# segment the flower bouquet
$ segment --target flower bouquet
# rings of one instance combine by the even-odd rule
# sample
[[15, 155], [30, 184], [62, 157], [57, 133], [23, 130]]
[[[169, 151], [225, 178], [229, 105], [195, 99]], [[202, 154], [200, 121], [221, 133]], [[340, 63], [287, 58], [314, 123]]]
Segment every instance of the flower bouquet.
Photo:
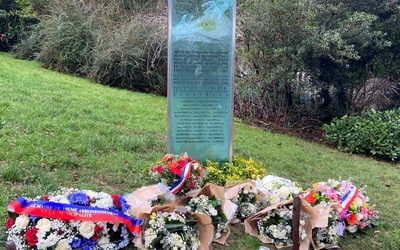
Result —
[[143, 215], [143, 227], [144, 229], [142, 237], [133, 239], [135, 244], [139, 249], [172, 249], [176, 250], [199, 249], [197, 250], [207, 249], [212, 240], [212, 230], [211, 219], [209, 216], [198, 214], [191, 214], [183, 207], [179, 207], [175, 204], [172, 204], [164, 206], [155, 206], [150, 212]]
[[378, 213], [371, 208], [368, 203], [369, 199], [364, 196], [365, 190], [357, 188], [352, 182], [344, 180], [338, 181], [331, 179], [326, 182], [319, 182], [313, 185], [313, 188], [302, 194], [306, 203], [313, 207], [314, 211], [320, 211], [317, 220], [312, 221], [313, 235], [311, 243], [315, 249], [319, 249], [328, 247], [332, 248], [336, 247], [339, 240], [339, 236], [343, 236], [346, 231], [353, 234], [360, 233], [367, 227], [377, 225]]
[[[244, 221], [245, 228], [245, 232], [260, 239], [264, 243], [273, 243], [278, 248], [287, 247], [292, 245], [292, 225], [293, 203], [293, 199], [274, 204], [258, 212]], [[309, 242], [307, 239], [311, 233], [311, 229], [307, 227], [306, 220], [313, 211], [308, 207], [304, 207], [301, 202], [300, 207], [300, 223], [299, 227], [300, 247], [301, 250], [308, 250]]]
[[136, 218], [140, 218], [142, 213], [149, 213], [152, 209], [153, 206], [157, 205], [161, 205], [172, 204], [175, 200], [175, 196], [169, 191], [169, 187], [162, 183], [157, 183], [159, 184], [148, 186], [144, 186], [136, 190], [129, 195], [126, 199], [130, 207], [128, 212], [132, 217]]
[[261, 206], [261, 202], [263, 195], [260, 195], [255, 185], [255, 181], [251, 181], [247, 182], [241, 183], [234, 185], [225, 188], [225, 197], [232, 202], [238, 206], [231, 222], [233, 224], [242, 222], [248, 217], [254, 214], [260, 210]]
[[262, 179], [256, 181], [256, 185], [257, 189], [263, 193], [265, 198], [263, 201], [263, 206], [264, 208], [284, 201], [292, 199], [294, 195], [296, 195], [302, 192], [302, 188], [297, 185], [297, 183], [291, 181], [291, 180], [279, 177], [272, 175], [267, 175]]
[[193, 213], [202, 214], [210, 216], [212, 220], [212, 224], [214, 228], [213, 233], [214, 231], [213, 241], [222, 244], [224, 244], [230, 233], [230, 230], [228, 226], [228, 222], [233, 216], [236, 207], [233, 203], [228, 200], [225, 200], [224, 189], [223, 187], [212, 184], [208, 184], [200, 190], [193, 191], [186, 194], [188, 198], [187, 198], [179, 204], [186, 206], [189, 212]]
[[311, 243], [313, 248], [316, 249], [327, 249], [340, 248], [338, 245], [340, 238], [338, 234], [339, 218], [339, 216], [337, 212], [336, 212], [332, 207], [328, 217], [328, 225], [325, 227], [316, 227], [312, 229], [312, 238]]
[[167, 154], [158, 162], [150, 167], [150, 176], [151, 180], [157, 183], [163, 183], [170, 187], [170, 191], [174, 194], [179, 195], [183, 195], [187, 192], [193, 190], [200, 189], [203, 185], [204, 174], [205, 176], [204, 170], [199, 162], [192, 160], [186, 153], [180, 156], [176, 156], [171, 154]]
[[26, 198], [20, 198], [10, 204], [8, 207], [11, 216], [7, 221], [6, 226], [8, 235], [7, 240], [15, 243], [17, 249], [111, 249], [121, 249], [126, 247], [130, 243], [129, 239], [130, 233], [140, 234], [140, 222], [134, 220], [125, 214], [129, 207], [123, 197], [116, 195], [110, 195], [106, 193], [87, 190], [68, 189], [64, 188], [57, 192], [34, 199]]
[[342, 205], [344, 207], [340, 212], [340, 218], [339, 222], [345, 227], [345, 232], [353, 234], [356, 236], [360, 233], [362, 234], [364, 229], [378, 225], [378, 211], [373, 211], [374, 206], [369, 206], [369, 198], [363, 194], [365, 194], [365, 187], [361, 189], [357, 189], [358, 192], [352, 202], [348, 202], [348, 206], [343, 205], [345, 204], [346, 196], [342, 196]]

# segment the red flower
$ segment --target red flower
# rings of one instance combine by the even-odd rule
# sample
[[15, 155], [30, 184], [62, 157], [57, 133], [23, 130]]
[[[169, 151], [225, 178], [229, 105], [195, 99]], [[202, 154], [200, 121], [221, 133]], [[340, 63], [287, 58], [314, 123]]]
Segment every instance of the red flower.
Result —
[[186, 164], [186, 160], [181, 159], [181, 160], [178, 161], [178, 164], [180, 168], [184, 168], [184, 167]]
[[195, 185], [193, 181], [191, 181], [190, 183], [189, 181], [188, 188], [190, 189], [194, 189]]
[[121, 208], [121, 203], [118, 195], [114, 194], [111, 196], [113, 201], [113, 205], [117, 208]]
[[8, 219], [5, 226], [7, 228], [5, 229], [9, 229], [15, 224], [15, 220], [12, 218], [8, 218]]
[[164, 170], [164, 169], [160, 164], [157, 168], [157, 172], [160, 174], [163, 174]]
[[60, 236], [64, 234], [65, 232], [62, 230], [58, 230], [57, 233], [58, 236]]
[[182, 175], [183, 167], [181, 167], [177, 162], [173, 162], [169, 164], [167, 168], [174, 174], [178, 176], [181, 176]]
[[104, 231], [104, 227], [102, 226], [96, 225], [94, 229], [94, 233], [97, 234], [99, 234], [103, 232]]
[[311, 191], [306, 197], [306, 201], [310, 204], [312, 204], [316, 202], [316, 198], [314, 197], [315, 193], [316, 192]]
[[167, 162], [173, 161], [174, 157], [174, 155], [170, 154], [165, 155], [162, 159], [162, 162], [168, 163]]
[[91, 238], [91, 240], [96, 242], [97, 241], [98, 241], [100, 237], [99, 234], [94, 234]]
[[357, 223], [357, 216], [354, 214], [349, 214], [351, 215], [347, 216], [346, 220], [350, 226], [358, 224]]
[[40, 200], [49, 201], [50, 199], [51, 198], [47, 195], [43, 195], [45, 196], [41, 196], [40, 199]]
[[34, 246], [38, 243], [38, 239], [37, 235], [36, 235], [39, 229], [37, 228], [33, 228], [31, 229], [27, 231], [26, 230], [25, 237], [29, 246]]

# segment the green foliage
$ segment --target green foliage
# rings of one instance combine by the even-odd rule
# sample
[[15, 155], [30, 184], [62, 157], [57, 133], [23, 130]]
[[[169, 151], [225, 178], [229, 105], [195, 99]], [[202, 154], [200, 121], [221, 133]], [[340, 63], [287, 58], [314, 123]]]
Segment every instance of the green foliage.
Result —
[[0, 51], [9, 51], [13, 44], [17, 43], [17, 27], [19, 23], [20, 18], [17, 12], [17, 6], [15, 0], [1, 0], [0, 3]]
[[99, 39], [95, 49], [94, 61], [90, 75], [95, 81], [106, 85], [145, 92], [151, 92], [166, 95], [167, 85], [165, 74], [167, 70], [167, 45], [166, 40], [167, 36], [165, 28], [157, 23], [144, 23], [139, 20], [134, 18], [128, 22], [111, 31], [103, 30], [98, 35]]
[[20, 34], [21, 38], [19, 43], [13, 46], [13, 53], [17, 59], [33, 60], [36, 59], [42, 49], [44, 39], [46, 35], [43, 31], [43, 23], [39, 23], [27, 29], [23, 30], [22, 29]]
[[166, 95], [167, 91], [167, 21], [166, 16], [140, 13], [136, 12], [144, 10], [141, 8], [156, 10], [160, 1], [140, 2], [136, 5], [130, 1], [104, 1], [100, 0], [87, 2], [76, 0], [69, 1], [53, 0], [41, 2], [39, 0], [34, 2], [26, 1], [20, 3], [30, 8], [34, 3], [38, 6], [50, 6], [47, 10], [49, 15], [41, 16], [41, 23], [31, 29], [21, 32], [21, 42], [13, 48], [17, 58], [30, 59], [38, 59], [46, 68], [87, 77], [99, 83], [110, 86]]
[[[42, 68], [39, 63], [14, 59], [11, 54], [0, 53], [0, 118], [4, 122], [0, 131], [0, 178], [3, 170], [19, 167], [21, 173], [19, 178], [6, 178], [19, 180], [13, 183], [0, 179], [0, 208], [6, 208], [9, 202], [21, 196], [34, 197], [54, 191], [61, 187], [68, 187], [113, 193], [131, 193], [138, 187], [150, 185], [143, 171], [149, 163], [159, 160], [165, 153], [167, 121], [167, 99], [163, 97], [110, 88], [79, 78], [53, 72]], [[351, 179], [357, 186], [368, 185], [368, 195], [380, 213], [380, 224], [376, 230], [370, 230], [367, 237], [356, 240], [352, 237], [344, 237], [341, 241], [341, 247], [349, 250], [370, 249], [374, 245], [377, 249], [400, 250], [400, 210], [395, 208], [400, 207], [400, 181], [399, 163], [393, 164], [351, 154], [346, 154], [334, 149], [305, 141], [295, 137], [272, 133], [243, 123], [234, 122], [234, 155], [247, 159], [251, 158], [267, 169], [269, 173], [298, 182], [303, 187], [311, 187], [315, 182], [331, 179]], [[242, 225], [230, 225], [231, 233], [227, 241], [228, 246], [213, 243], [212, 249], [219, 250], [242, 249], [258, 249], [263, 243], [246, 233]], [[4, 246], [7, 231], [3, 225], [0, 229], [0, 246]], [[4, 223], [8, 217], [5, 209], [0, 209], [0, 220]], [[132, 144], [134, 150], [138, 139], [142, 144], [138, 151], [131, 151], [127, 145]]]
[[48, 68], [54, 69], [58, 71], [82, 75], [86, 74], [92, 64], [93, 58], [92, 54], [94, 41], [95, 38], [92, 32], [93, 16], [85, 12], [91, 10], [85, 9], [83, 3], [76, 1], [71, 1], [59, 6], [59, 9], [55, 10], [52, 16], [42, 22], [41, 26], [43, 29], [39, 31], [39, 35], [34, 33], [32, 34], [43, 38], [41, 51], [37, 58], [41, 62]]
[[386, 159], [396, 160], [400, 158], [400, 109], [396, 110], [391, 110], [380, 112], [373, 110], [367, 112], [365, 117], [351, 117], [345, 116], [341, 118], [335, 118], [331, 124], [323, 126], [327, 134], [326, 136], [329, 141], [337, 144], [339, 149], [346, 152], [367, 154]]
[[230, 163], [223, 163], [213, 162], [207, 159], [205, 168], [207, 172], [206, 177], [206, 182], [210, 182], [222, 186], [226, 184], [231, 184], [236, 181], [240, 181], [253, 180], [260, 179], [267, 175], [267, 170], [258, 163], [251, 158], [247, 160], [242, 158], [238, 156], [234, 156], [234, 160]]
[[[375, 25], [381, 21], [376, 14], [386, 11], [387, 4], [374, 4], [379, 10], [372, 8], [366, 8], [364, 1], [347, 1], [337, 0], [328, 2], [324, 1], [306, 0], [295, 1], [285, 0], [274, 1], [248, 0], [239, 2], [238, 9], [238, 40], [239, 48], [237, 52], [239, 60], [241, 77], [237, 82], [237, 89], [235, 96], [238, 104], [236, 110], [239, 115], [251, 116], [257, 119], [269, 120], [271, 116], [277, 120], [288, 120], [295, 106], [304, 103], [302, 98], [307, 94], [314, 94], [311, 113], [318, 114], [317, 118], [330, 120], [332, 117], [344, 115], [352, 97], [347, 94], [349, 89], [361, 85], [368, 77], [368, 72], [364, 69], [376, 55], [389, 48], [391, 42], [385, 34], [385, 30]], [[298, 73], [306, 73], [309, 78], [305, 80], [299, 77]]]

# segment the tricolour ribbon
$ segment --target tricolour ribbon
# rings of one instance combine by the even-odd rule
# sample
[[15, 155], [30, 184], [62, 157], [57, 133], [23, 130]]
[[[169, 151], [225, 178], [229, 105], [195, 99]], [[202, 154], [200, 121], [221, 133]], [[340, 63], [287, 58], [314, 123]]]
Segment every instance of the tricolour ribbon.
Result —
[[339, 213], [342, 215], [346, 212], [351, 204], [355, 199], [358, 195], [358, 189], [354, 186], [352, 186], [350, 190], [343, 196], [340, 202], [343, 208], [341, 212]]
[[169, 190], [170, 190], [172, 194], [175, 194], [179, 192], [179, 191], [183, 186], [186, 180], [190, 178], [190, 175], [192, 166], [192, 162], [187, 162], [184, 167], [182, 173], [182, 174], [179, 181], [174, 184]]
[[59, 203], [43, 201], [32, 201], [28, 202], [23, 198], [21, 197], [10, 203], [7, 207], [8, 211], [20, 214], [24, 214], [34, 216], [66, 220], [96, 221], [101, 221], [113, 223], [121, 223], [125, 224], [133, 235], [140, 236], [141, 232], [141, 219], [134, 219], [129, 216], [122, 213], [101, 208]]

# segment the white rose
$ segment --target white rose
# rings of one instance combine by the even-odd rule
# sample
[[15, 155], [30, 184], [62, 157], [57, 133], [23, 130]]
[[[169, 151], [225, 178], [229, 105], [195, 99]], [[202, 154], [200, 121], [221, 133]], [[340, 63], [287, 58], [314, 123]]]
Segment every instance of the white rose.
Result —
[[360, 220], [364, 219], [364, 215], [360, 213], [357, 213], [357, 221], [362, 221]]
[[29, 223], [30, 220], [29, 219], [28, 215], [23, 214], [19, 216], [18, 216], [15, 221], [15, 224], [16, 228], [21, 229], [25, 229]]
[[79, 229], [79, 233], [84, 237], [88, 239], [89, 239], [93, 236], [95, 227], [95, 224], [92, 222], [84, 222], [80, 225]]
[[361, 199], [358, 197], [356, 197], [354, 201], [356, 203], [357, 207], [361, 207], [363, 203]]
[[37, 223], [36, 227], [39, 228], [40, 231], [47, 232], [51, 229], [51, 224], [50, 220], [46, 219], [47, 218], [44, 218], [40, 219]]
[[284, 198], [288, 197], [290, 192], [289, 193], [289, 189], [285, 186], [282, 186], [279, 191], [280, 191], [280, 197], [284, 199]]
[[70, 245], [67, 241], [63, 240], [61, 241], [59, 241], [55, 249], [56, 250], [70, 250], [72, 249]]
[[358, 229], [357, 225], [352, 225], [354, 226], [347, 226], [346, 229], [351, 233], [355, 233], [357, 230]]

